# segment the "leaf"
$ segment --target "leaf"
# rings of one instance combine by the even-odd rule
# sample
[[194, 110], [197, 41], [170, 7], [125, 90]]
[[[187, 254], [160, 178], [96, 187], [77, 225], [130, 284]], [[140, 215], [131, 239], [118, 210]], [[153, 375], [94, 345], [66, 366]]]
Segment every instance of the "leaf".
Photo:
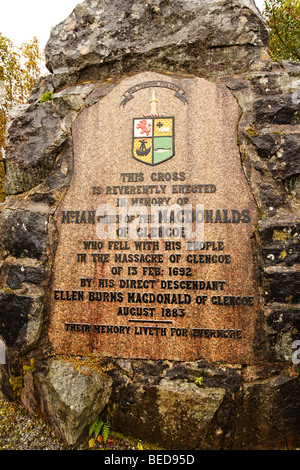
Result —
[[94, 432], [95, 430], [95, 437], [96, 439], [99, 435], [103, 425], [104, 425], [103, 421], [101, 420], [100, 419], [97, 423]]
[[199, 386], [200, 386], [202, 385], [203, 377], [198, 377], [196, 378], [195, 379], [195, 384]]
[[267, 23], [269, 31], [269, 52], [273, 60], [278, 61], [283, 59], [299, 61], [300, 59], [300, 38], [299, 34], [300, 22], [300, 5], [299, 0], [266, 0], [263, 15]]
[[102, 427], [104, 423], [103, 422], [100, 418], [97, 417], [91, 424], [89, 428], [89, 438], [94, 432], [94, 438], [96, 439], [100, 433]]
[[143, 447], [141, 443], [138, 443], [137, 448], [139, 450], [143, 450]]
[[[5, 86], [4, 90], [3, 103], [1, 99], [0, 120], [0, 149], [5, 146], [5, 128], [8, 117], [9, 111], [13, 106], [27, 102], [32, 90], [36, 78], [40, 76], [43, 63], [41, 52], [39, 50], [38, 40], [35, 38], [27, 44], [22, 45], [19, 49], [11, 41], [0, 33], [0, 80]], [[2, 175], [0, 175], [0, 180], [2, 179]]]
[[91, 424], [89, 428], [89, 438], [92, 435], [95, 430], [96, 427], [98, 422], [98, 419], [95, 419]]
[[101, 435], [100, 434], [97, 438], [97, 440], [99, 443], [103, 442], [103, 436]]
[[106, 422], [103, 427], [102, 433], [103, 437], [103, 442], [106, 443], [110, 432], [110, 428], [107, 424]]
[[89, 448], [90, 448], [94, 447], [95, 443], [95, 439], [93, 438], [90, 439], [88, 445], [89, 443]]

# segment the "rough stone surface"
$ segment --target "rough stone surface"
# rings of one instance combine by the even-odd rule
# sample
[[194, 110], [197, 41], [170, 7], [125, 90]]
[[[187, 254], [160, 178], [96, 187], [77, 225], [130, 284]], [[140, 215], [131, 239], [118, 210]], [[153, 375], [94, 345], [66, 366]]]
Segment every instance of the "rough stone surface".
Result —
[[260, 60], [266, 55], [267, 43], [267, 32], [253, 1], [230, 2], [222, 0], [201, 1], [177, 0], [170, 2], [163, 0], [151, 0], [147, 1], [127, 0], [123, 1], [87, 0], [75, 8], [67, 19], [52, 29], [51, 36], [45, 48], [47, 68], [54, 74], [55, 86], [82, 80], [99, 79], [116, 75], [151, 70], [187, 73], [206, 77], [221, 74], [240, 72], [270, 66], [270, 59]]
[[[66, 139], [66, 135], [61, 128], [59, 118], [53, 114], [51, 102], [45, 102], [38, 105], [29, 105], [25, 113], [14, 119], [11, 125], [8, 129], [7, 164], [8, 173], [10, 178], [4, 180], [4, 187], [7, 194], [14, 193], [21, 193], [40, 183], [51, 169], [57, 155], [61, 149]], [[20, 132], [23, 136], [20, 140]]]
[[[207, 428], [207, 424], [210, 423], [214, 415], [218, 409], [225, 395], [225, 390], [220, 388], [212, 387], [201, 388], [194, 384], [189, 384], [180, 380], [172, 382], [167, 380], [163, 380], [157, 389], [158, 396], [157, 400], [158, 412], [158, 416], [160, 420], [162, 437], [163, 441], [167, 444], [170, 434], [174, 442], [180, 442], [180, 448], [194, 448], [200, 441]], [[179, 426], [178, 419], [179, 415], [181, 417]]]
[[28, 266], [24, 266], [21, 264], [15, 264], [10, 266], [10, 267], [7, 279], [7, 285], [12, 289], [19, 289], [23, 283], [31, 283], [37, 285], [39, 285], [42, 279], [44, 274], [44, 270], [42, 267]]
[[[86, 354], [96, 351], [99, 357], [108, 356], [131, 358], [194, 360], [201, 358], [235, 363], [256, 361], [260, 351], [256, 344], [255, 326], [259, 319], [257, 272], [251, 261], [252, 245], [251, 238], [259, 215], [241, 167], [235, 131], [241, 111], [227, 88], [199, 78], [172, 77], [171, 84], [182, 88], [189, 104], [185, 105], [168, 89], [156, 88], [159, 112], [175, 118], [175, 156], [165, 163], [163, 170], [149, 165], [143, 165], [131, 156], [132, 144], [132, 119], [148, 111], [151, 94], [148, 88], [141, 89], [123, 110], [120, 104], [127, 90], [142, 83], [167, 80], [167, 76], [147, 72], [123, 81], [107, 96], [98, 103], [82, 112], [73, 125], [74, 174], [68, 191], [55, 216], [60, 236], [54, 264], [52, 292], [77, 291], [79, 278], [91, 279], [89, 289], [79, 288], [85, 298], [71, 306], [57, 297], [51, 303], [49, 336], [55, 353]], [[111, 269], [116, 263], [114, 256], [123, 252], [118, 248], [110, 248], [104, 236], [102, 252], [108, 253], [109, 261], [105, 263], [95, 262], [91, 258], [93, 251], [85, 249], [81, 240], [103, 239], [97, 234], [98, 224], [63, 219], [65, 214], [97, 211], [99, 204], [110, 204], [119, 215], [117, 195], [110, 195], [113, 188], [130, 188], [120, 178], [125, 168], [127, 173], [143, 174], [143, 186], [136, 184], [139, 188], [155, 184], [151, 178], [153, 172], [166, 171], [170, 174], [184, 174], [183, 185], [215, 185], [212, 194], [188, 194], [189, 207], [198, 210], [199, 204], [212, 214], [212, 222], [205, 223], [204, 240], [222, 240], [223, 248], [217, 254], [230, 257], [230, 264], [225, 268], [220, 264], [187, 263], [187, 258], [192, 253], [198, 259], [199, 251], [188, 251], [185, 240], [181, 240], [181, 249], [176, 252], [181, 256], [180, 266], [190, 269], [194, 280], [222, 280], [225, 286], [222, 291], [206, 292], [170, 288], [172, 294], [189, 295], [191, 303], [180, 306], [185, 308], [184, 318], [174, 318], [171, 327], [182, 328], [187, 332], [185, 337], [174, 336], [167, 323], [164, 336], [137, 335], [129, 317], [119, 315], [119, 307], [135, 306], [127, 299], [128, 293], [137, 292], [135, 288], [119, 286], [119, 277], [114, 277], [114, 287], [104, 286], [108, 295], [121, 291], [123, 299], [118, 302], [103, 302], [100, 325], [127, 326], [128, 334], [94, 334], [92, 325], [99, 323], [99, 302], [89, 300], [89, 295], [98, 290], [98, 278], [112, 279]], [[166, 291], [159, 286], [161, 282], [173, 282], [168, 270], [173, 268], [163, 239], [154, 254], [163, 257], [164, 274], [154, 276], [155, 285], [144, 289], [147, 295], [164, 295]], [[197, 339], [192, 332], [196, 328], [219, 329], [221, 324], [224, 330], [240, 330], [242, 338], [237, 340], [213, 339], [206, 342]], [[216, 306], [209, 302], [213, 295], [229, 295], [251, 297], [253, 306]], [[179, 194], [172, 194], [173, 183], [178, 188], [178, 181], [164, 182], [164, 198], [170, 198], [163, 210], [176, 204]], [[92, 331], [82, 336], [66, 330], [65, 324], [87, 323]], [[161, 315], [162, 304], [157, 300], [150, 303], [146, 301], [141, 304], [156, 309], [152, 321], [164, 320]], [[131, 282], [132, 276], [128, 274], [127, 262], [123, 262], [121, 280]], [[214, 223], [217, 213], [223, 213], [223, 207], [228, 215], [226, 223]], [[196, 294], [204, 294], [209, 299], [206, 306], [196, 304]], [[127, 255], [135, 251], [134, 240], [129, 235]], [[83, 264], [78, 262], [76, 253], [86, 253], [87, 261]], [[95, 197], [92, 187], [101, 187], [101, 196]], [[128, 196], [128, 210], [133, 209], [132, 196]], [[224, 177], [230, 190], [224, 190]], [[208, 249], [203, 251], [209, 255], [216, 254]], [[248, 216], [244, 224], [244, 210]], [[234, 224], [234, 214], [239, 214]], [[139, 266], [138, 277], [143, 272]], [[230, 321], [233, 314], [236, 321]], [[146, 196], [142, 194], [142, 202]]]
[[[209, 367], [203, 363], [176, 363], [172, 364], [168, 361], [131, 361], [131, 366], [128, 370], [128, 365], [119, 361], [117, 366], [110, 363], [110, 375], [113, 379], [114, 385], [109, 406], [117, 402], [118, 407], [113, 417], [113, 427], [122, 432], [131, 434], [134, 423], [139, 422], [139, 437], [154, 443], [160, 443], [164, 448], [173, 449], [182, 449], [197, 448], [205, 438], [211, 427], [215, 417], [226, 401], [228, 385], [227, 380], [230, 381], [232, 394], [240, 380], [234, 370], [219, 369], [215, 366]], [[203, 384], [198, 386], [194, 383], [197, 377], [203, 377]]]
[[17, 343], [20, 336], [27, 328], [28, 320], [30, 312], [32, 309], [32, 300], [30, 297], [22, 295], [18, 295], [1, 291], [0, 295], [1, 317], [1, 334], [7, 346], [13, 348]]
[[27, 295], [11, 293], [0, 291], [0, 299], [1, 319], [0, 334], [3, 338], [7, 346], [17, 350], [22, 354], [34, 347], [40, 338], [41, 332], [43, 328], [44, 292], [40, 290], [33, 292]]
[[[55, 167], [56, 160], [60, 158], [60, 155], [68, 152], [68, 142], [70, 135], [70, 129], [73, 121], [85, 103], [86, 98], [95, 88], [101, 86], [99, 84], [84, 85], [72, 88], [65, 92], [54, 93], [51, 101], [40, 102], [41, 93], [32, 94], [31, 104], [13, 111], [7, 129], [7, 144], [6, 157], [7, 171], [3, 183], [7, 194], [16, 194], [25, 192], [43, 182]], [[53, 90], [50, 79], [43, 90]]]
[[59, 433], [69, 446], [74, 446], [79, 443], [81, 439], [87, 435], [89, 426], [99, 414], [102, 412], [110, 397], [112, 380], [86, 366], [79, 367], [73, 362], [67, 362], [59, 360], [53, 360], [50, 365], [47, 376], [37, 375], [36, 380], [40, 388], [40, 396], [42, 413], [49, 418]]
[[275, 448], [287, 449], [298, 446], [299, 426], [299, 412], [300, 414], [299, 401], [294, 399], [299, 393], [299, 378], [282, 377], [269, 379], [256, 384], [246, 384], [245, 387], [243, 405], [236, 423], [237, 434], [234, 448], [240, 450], [249, 448], [248, 440], [251, 435], [251, 446], [252, 450], [259, 449], [271, 450]]
[[[17, 396], [13, 385], [23, 383], [22, 402], [28, 410], [41, 413], [63, 438], [72, 444], [105, 405], [119, 407], [113, 418], [114, 429], [157, 443], [167, 429], [181, 429], [166, 445], [172, 448], [189, 447], [190, 421], [184, 421], [184, 414], [190, 412], [181, 394], [182, 389], [188, 392], [190, 403], [205, 403], [195, 419], [191, 416], [191, 447], [199, 449], [290, 449], [300, 447], [299, 412], [299, 365], [291, 360], [300, 358], [295, 347], [300, 338], [299, 295], [299, 244], [300, 182], [298, 158], [300, 144], [299, 109], [292, 98], [299, 88], [300, 64], [292, 62], [272, 63], [267, 53], [267, 36], [265, 26], [255, 12], [252, 2], [158, 2], [106, 2], [89, 0], [78, 6], [70, 16], [53, 30], [46, 52], [48, 64], [53, 73], [37, 81], [28, 105], [13, 111], [8, 128], [6, 191], [10, 195], [0, 210], [0, 336], [6, 342], [7, 364], [1, 368], [1, 390], [11, 399]], [[264, 350], [259, 364], [222, 364], [205, 362], [143, 361], [120, 358], [106, 358], [96, 361], [110, 379], [99, 378], [96, 372], [86, 375], [75, 369], [74, 364], [56, 359], [51, 365], [48, 361], [53, 352], [47, 335], [49, 308], [47, 297], [58, 235], [53, 218], [68, 189], [73, 173], [72, 124], [84, 109], [97, 103], [114, 90], [122, 75], [145, 71], [188, 74], [223, 83], [237, 100], [241, 109], [237, 138], [243, 170], [260, 214], [253, 241], [253, 254], [259, 273], [259, 288], [262, 323], [257, 325], [255, 342]], [[161, 397], [168, 392], [172, 395], [173, 417], [166, 415]], [[46, 90], [54, 92], [51, 103], [39, 103]], [[32, 357], [36, 358], [34, 369], [24, 375], [23, 365], [29, 365]], [[201, 387], [195, 388], [195, 378], [203, 378]], [[107, 392], [102, 387], [103, 379], [107, 386]]]
[[9, 253], [16, 258], [34, 258], [40, 260], [46, 255], [46, 245], [47, 227], [48, 219], [46, 215], [35, 212], [19, 211], [13, 211], [9, 209], [2, 212], [1, 223], [1, 234], [2, 232], [1, 243], [4, 251]]

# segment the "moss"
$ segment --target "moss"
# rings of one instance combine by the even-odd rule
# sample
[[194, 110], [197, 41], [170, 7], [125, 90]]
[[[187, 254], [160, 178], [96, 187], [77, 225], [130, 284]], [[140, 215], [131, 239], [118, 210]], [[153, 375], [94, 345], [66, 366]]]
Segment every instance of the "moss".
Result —
[[286, 256], [286, 250], [284, 250], [280, 253], [279, 258], [284, 259]]
[[273, 233], [273, 241], [279, 241], [286, 242], [290, 237], [289, 233], [288, 233], [284, 231], [278, 230], [274, 230]]
[[53, 92], [49, 91], [45, 93], [41, 96], [40, 103], [43, 103], [47, 101], [51, 101], [52, 100]]
[[3, 291], [5, 291], [7, 293], [14, 294], [15, 291], [6, 285], [3, 287]]
[[21, 393], [23, 386], [23, 377], [22, 375], [18, 376], [11, 375], [9, 382], [12, 388], [16, 395], [16, 397], [18, 397], [22, 394]]
[[75, 363], [74, 364], [75, 371], [88, 375], [91, 373], [87, 369], [91, 369], [99, 373], [105, 377], [109, 371], [116, 367], [112, 365], [107, 365], [96, 356], [92, 353], [86, 356], [73, 356], [65, 355], [55, 356], [63, 361]]
[[253, 136], [257, 136], [258, 135], [256, 130], [254, 126], [249, 126], [246, 128], [246, 132], [247, 131], [249, 135]]

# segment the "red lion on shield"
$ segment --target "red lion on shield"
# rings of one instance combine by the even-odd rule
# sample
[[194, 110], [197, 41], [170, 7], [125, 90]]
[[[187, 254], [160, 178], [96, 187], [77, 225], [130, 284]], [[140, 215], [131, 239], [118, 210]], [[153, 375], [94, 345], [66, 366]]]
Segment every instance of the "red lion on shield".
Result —
[[137, 129], [139, 129], [141, 130], [141, 134], [146, 134], [147, 138], [148, 137], [151, 131], [151, 125], [149, 122], [148, 124], [146, 120], [141, 120], [137, 125]]

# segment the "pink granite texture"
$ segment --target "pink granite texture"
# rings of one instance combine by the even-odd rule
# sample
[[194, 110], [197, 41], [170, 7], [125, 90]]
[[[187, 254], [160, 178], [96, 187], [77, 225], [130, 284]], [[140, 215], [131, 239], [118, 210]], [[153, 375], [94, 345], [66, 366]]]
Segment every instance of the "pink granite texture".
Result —
[[[55, 352], [59, 354], [110, 356], [121, 358], [164, 359], [183, 361], [205, 360], [232, 363], [253, 363], [257, 360], [255, 352], [256, 330], [260, 311], [258, 285], [253, 248], [253, 235], [258, 216], [256, 206], [243, 172], [237, 141], [237, 127], [240, 114], [238, 103], [224, 86], [200, 78], [178, 77], [148, 72], [122, 80], [110, 94], [91, 107], [83, 110], [73, 125], [74, 172], [69, 189], [55, 216], [59, 235], [51, 293], [50, 339]], [[128, 214], [137, 217], [132, 204], [132, 198], [150, 198], [152, 203], [160, 197], [165, 209], [182, 202], [211, 212], [213, 220], [204, 222], [204, 249], [187, 249], [187, 238], [117, 238], [110, 234], [106, 239], [100, 231], [104, 224], [89, 223], [100, 206], [107, 203], [111, 213], [124, 214], [124, 207], [117, 206], [120, 196], [126, 196]], [[167, 161], [153, 166], [136, 160], [132, 154], [133, 120], [151, 112], [150, 102], [154, 90], [158, 113], [175, 119], [174, 135], [175, 155]], [[120, 105], [125, 93], [132, 86], [155, 81], [156, 86], [141, 87], [124, 106]], [[176, 90], [156, 85], [162, 81], [179, 87], [187, 101], [175, 95]], [[136, 250], [135, 241], [159, 242], [155, 244]], [[86, 247], [88, 241], [98, 242]], [[145, 185], [149, 194], [143, 194]]]

